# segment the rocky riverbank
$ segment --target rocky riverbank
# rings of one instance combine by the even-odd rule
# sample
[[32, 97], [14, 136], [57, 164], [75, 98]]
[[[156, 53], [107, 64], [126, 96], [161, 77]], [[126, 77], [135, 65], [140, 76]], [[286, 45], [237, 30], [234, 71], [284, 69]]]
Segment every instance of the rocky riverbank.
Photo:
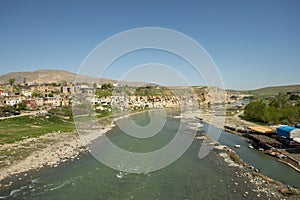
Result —
[[57, 133], [52, 133], [36, 138], [27, 139], [13, 144], [6, 144], [1, 147], [1, 151], [7, 152], [7, 154], [1, 164], [2, 164], [0, 175], [0, 181], [15, 174], [32, 170], [37, 170], [43, 167], [57, 167], [59, 163], [65, 162], [69, 160], [77, 159], [78, 155], [86, 151], [86, 149], [82, 146], [77, 134], [75, 133], [63, 133], [55, 132]]
[[[224, 145], [220, 145], [219, 146], [217, 142], [214, 148], [227, 164], [231, 167], [237, 168], [240, 171], [235, 173], [237, 177], [245, 177], [249, 179], [249, 183], [247, 184], [251, 184], [255, 187], [249, 191], [246, 192], [242, 195], [246, 198], [250, 191], [258, 194], [255, 196], [260, 197], [264, 196], [271, 199], [300, 199], [300, 190], [295, 188], [290, 187], [278, 181], [272, 179], [260, 173], [258, 169], [256, 169], [252, 166], [250, 166], [246, 163], [238, 156], [236, 152], [232, 150], [228, 147]], [[238, 184], [237, 182], [233, 184]]]
[[[258, 169], [256, 169], [252, 166], [250, 166], [241, 159], [237, 153], [230, 148], [224, 145], [220, 145], [220, 144], [213, 140], [208, 136], [208, 135], [197, 137], [197, 138], [213, 145], [214, 150], [216, 150], [225, 163], [226, 162], [229, 167], [237, 168], [236, 175], [238, 177], [245, 177], [249, 179], [249, 183], [246, 184], [252, 184], [254, 188], [244, 193], [243, 196], [247, 197], [250, 192], [255, 192], [257, 197], [264, 197], [268, 199], [300, 199], [300, 189], [296, 188], [290, 187], [282, 183], [260, 173]], [[223, 129], [223, 124], [219, 123], [212, 123], [212, 114], [207, 112], [202, 112], [196, 116], [200, 116], [204, 122], [209, 123], [215, 126], [215, 127]], [[253, 123], [242, 120], [236, 115], [234, 116], [226, 117], [226, 122], [237, 124], [244, 124], [253, 125]], [[233, 183], [233, 186], [228, 185], [229, 188], [240, 183]], [[219, 122], [224, 122], [222, 118]]]

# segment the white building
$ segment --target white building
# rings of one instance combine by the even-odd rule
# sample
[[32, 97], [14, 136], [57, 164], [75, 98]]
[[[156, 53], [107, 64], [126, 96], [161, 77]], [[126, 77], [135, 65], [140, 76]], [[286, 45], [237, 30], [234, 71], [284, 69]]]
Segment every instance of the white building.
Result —
[[26, 97], [32, 97], [32, 92], [28, 91], [25, 91], [21, 93]]
[[8, 97], [9, 95], [9, 93], [7, 92], [2, 92], [1, 95], [3, 97]]
[[22, 102], [22, 100], [20, 99], [8, 99], [10, 100], [6, 100], [3, 102], [7, 105], [13, 106], [18, 104]]
[[48, 105], [57, 107], [61, 106], [62, 102], [62, 98], [60, 97], [46, 97], [44, 100], [44, 105]]

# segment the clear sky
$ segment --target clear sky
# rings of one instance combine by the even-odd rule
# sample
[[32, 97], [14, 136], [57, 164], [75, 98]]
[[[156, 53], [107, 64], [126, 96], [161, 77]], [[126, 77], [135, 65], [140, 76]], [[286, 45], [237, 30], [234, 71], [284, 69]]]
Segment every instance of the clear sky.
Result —
[[[33, 71], [39, 69], [62, 69], [76, 73], [80, 65], [91, 50], [102, 41], [114, 34], [130, 29], [140, 27], [163, 27], [179, 31], [193, 38], [206, 49], [220, 70], [226, 88], [241, 89], [253, 89], [273, 85], [300, 84], [300, 0], [254, 0], [248, 1], [236, 0], [178, 1], [174, 0], [128, 1], [101, 0], [97, 1], [55, 0], [47, 1], [43, 0], [31, 1], [0, 0], [0, 74], [16, 71]], [[117, 72], [108, 74], [111, 79], [117, 78]], [[198, 80], [191, 78], [192, 84], [202, 84]]]

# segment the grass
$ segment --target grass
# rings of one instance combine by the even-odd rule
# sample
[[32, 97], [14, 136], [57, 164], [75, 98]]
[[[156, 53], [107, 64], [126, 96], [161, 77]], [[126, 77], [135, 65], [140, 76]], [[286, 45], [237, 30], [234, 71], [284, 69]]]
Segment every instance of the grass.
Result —
[[266, 126], [269, 124], [264, 122], [254, 120], [251, 118], [247, 117], [244, 115], [239, 115], [240, 118], [246, 121], [252, 122], [262, 126]]
[[100, 118], [106, 117], [112, 114], [112, 112], [107, 110], [105, 110], [97, 114], [97, 117]]
[[[0, 145], [12, 143], [28, 138], [36, 138], [45, 134], [59, 131], [63, 133], [64, 132], [71, 132], [75, 131], [75, 127], [73, 119], [63, 119], [62, 117], [55, 115], [51, 115], [50, 117], [32, 116], [25, 116], [0, 120]], [[108, 111], [104, 111], [97, 114], [97, 118], [103, 118], [111, 116], [112, 112]], [[81, 116], [78, 120], [83, 121], [87, 121], [91, 119], [87, 116]], [[142, 109], [136, 109], [138, 110], [131, 111], [131, 113], [142, 111]]]
[[26, 138], [38, 137], [48, 133], [57, 132], [57, 131], [64, 132], [71, 132], [75, 130], [75, 127], [72, 119], [63, 119], [57, 116], [44, 117], [32, 116], [25, 116], [21, 117], [0, 120], [0, 144], [13, 143], [22, 140]]

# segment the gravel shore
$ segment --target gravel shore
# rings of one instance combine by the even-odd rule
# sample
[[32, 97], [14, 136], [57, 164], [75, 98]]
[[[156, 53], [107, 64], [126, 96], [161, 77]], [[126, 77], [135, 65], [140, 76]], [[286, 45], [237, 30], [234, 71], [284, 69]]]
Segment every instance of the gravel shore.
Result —
[[[82, 145], [76, 133], [53, 133], [47, 134], [38, 138], [34, 138], [28, 139], [12, 144], [7, 144], [2, 146], [0, 150], [11, 152], [7, 155], [6, 155], [2, 164], [5, 165], [1, 168], [0, 175], [0, 181], [12, 175], [24, 172], [31, 170], [37, 170], [40, 168], [48, 166], [53, 167], [57, 167], [59, 163], [68, 161], [69, 160], [74, 160], [82, 152], [86, 151]], [[14, 157], [14, 152], [22, 153], [20, 152], [24, 149], [27, 149], [29, 156], [16, 160], [15, 161], [16, 157]]]
[[[236, 176], [239, 177], [245, 177], [249, 179], [249, 184], [251, 184], [253, 188], [249, 191], [245, 192], [243, 195], [245, 198], [251, 192], [256, 193], [256, 197], [264, 197], [267, 199], [300, 199], [300, 190], [295, 188], [290, 187], [278, 181], [272, 179], [260, 173], [258, 169], [257, 169], [252, 166], [250, 166], [246, 163], [238, 156], [236, 152], [232, 150], [228, 147], [224, 145], [217, 145], [214, 149], [218, 152], [219, 156], [223, 158], [223, 159], [229, 166], [237, 169]], [[232, 184], [238, 184], [237, 182]]]

